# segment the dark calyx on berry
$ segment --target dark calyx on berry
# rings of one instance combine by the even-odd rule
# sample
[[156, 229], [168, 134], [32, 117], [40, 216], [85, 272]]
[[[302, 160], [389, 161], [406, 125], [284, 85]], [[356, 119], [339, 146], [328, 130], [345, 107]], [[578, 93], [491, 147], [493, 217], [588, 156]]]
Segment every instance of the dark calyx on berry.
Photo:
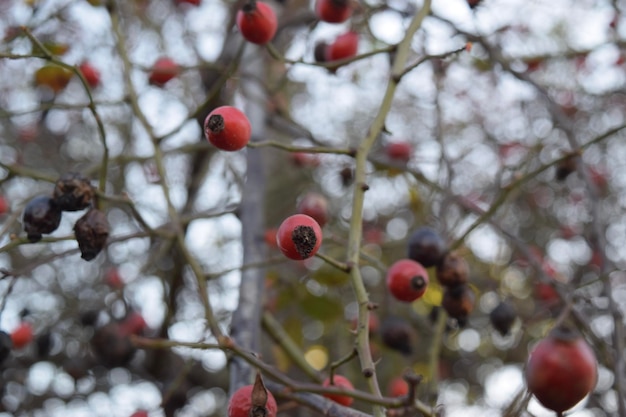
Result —
[[40, 196], [34, 198], [28, 202], [24, 210], [23, 217], [23, 226], [29, 241], [34, 243], [40, 240], [43, 234], [48, 234], [57, 229], [60, 223], [62, 214], [61, 211], [55, 204], [51, 197], [47, 196]]
[[424, 277], [420, 275], [419, 275], [412, 277], [410, 281], [411, 288], [417, 291], [419, 291], [423, 289], [427, 286], [427, 283]]
[[218, 114], [216, 114], [211, 116], [207, 122], [207, 128], [213, 133], [219, 133], [223, 131], [225, 127], [224, 117]]
[[75, 236], [80, 248], [82, 258], [89, 261], [95, 258], [103, 248], [109, 235], [110, 227], [105, 214], [99, 210], [92, 208], [82, 217], [75, 223], [74, 230]]
[[309, 226], [297, 226], [293, 231], [291, 237], [295, 247], [300, 257], [304, 259], [309, 258], [317, 243], [317, 237], [313, 228]]
[[66, 173], [59, 178], [56, 183], [53, 194], [54, 202], [61, 211], [76, 211], [84, 209], [91, 205], [94, 195], [94, 189], [89, 180], [85, 177], [78, 173]]

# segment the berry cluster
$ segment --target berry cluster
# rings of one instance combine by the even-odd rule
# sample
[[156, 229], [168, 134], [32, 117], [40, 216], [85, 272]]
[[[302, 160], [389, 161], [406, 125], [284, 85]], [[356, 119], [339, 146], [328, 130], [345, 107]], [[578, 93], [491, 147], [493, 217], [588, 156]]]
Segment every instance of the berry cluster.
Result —
[[74, 232], [81, 252], [82, 258], [88, 261], [93, 259], [97, 256], [104, 246], [108, 237], [110, 228], [105, 214], [93, 206], [95, 191], [87, 178], [77, 173], [66, 173], [56, 181], [52, 196], [44, 195], [33, 198], [26, 204], [23, 214], [23, 227], [29, 241], [34, 243], [40, 241], [43, 234], [49, 234], [55, 231], [60, 224], [63, 211], [77, 211], [85, 209], [89, 209], [82, 217], [77, 220], [74, 226]]
[[449, 251], [446, 243], [439, 233], [430, 227], [420, 227], [409, 236], [408, 243], [408, 258], [421, 264], [426, 268], [436, 266], [436, 276], [438, 281], [445, 289], [442, 302], [442, 306], [451, 318], [455, 318], [459, 325], [463, 326], [474, 307], [475, 297], [473, 292], [468, 285], [469, 273], [469, 267], [467, 263], [458, 253]]

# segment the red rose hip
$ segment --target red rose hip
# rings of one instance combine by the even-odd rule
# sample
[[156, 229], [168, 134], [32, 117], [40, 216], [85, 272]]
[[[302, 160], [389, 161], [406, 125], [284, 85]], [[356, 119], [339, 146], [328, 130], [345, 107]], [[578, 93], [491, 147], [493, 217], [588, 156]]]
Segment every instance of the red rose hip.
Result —
[[345, 59], [356, 56], [358, 48], [358, 34], [351, 31], [338, 36], [335, 41], [328, 45], [326, 49], [326, 60], [329, 61]]
[[330, 23], [341, 23], [347, 20], [352, 15], [352, 8], [349, 0], [317, 0], [315, 7], [316, 15], [323, 21]]
[[251, 136], [251, 125], [246, 115], [237, 108], [229, 106], [223, 106], [215, 109], [206, 117], [204, 124], [204, 133], [209, 142], [219, 149], [226, 151], [236, 151], [245, 147], [249, 141]]
[[[258, 415], [252, 413], [251, 410], [253, 406], [252, 401], [254, 385], [247, 385], [237, 390], [230, 399], [228, 405], [228, 417], [249, 417], [253, 415]], [[272, 393], [266, 390], [267, 396], [267, 400], [265, 404], [265, 417], [276, 417], [277, 413], [277, 404]]]
[[238, 12], [236, 16], [236, 24], [243, 37], [248, 41], [255, 44], [262, 45], [271, 41], [275, 34], [277, 29], [277, 19], [274, 11], [269, 5], [263, 2], [251, 0], [247, 2]]
[[10, 335], [14, 349], [18, 349], [22, 348], [30, 343], [33, 339], [33, 329], [31, 324], [27, 322], [23, 322], [16, 328], [13, 331]]
[[411, 302], [417, 300], [425, 293], [429, 281], [428, 274], [424, 267], [417, 262], [409, 259], [403, 259], [396, 262], [388, 269], [386, 277], [386, 284], [389, 291], [397, 300], [405, 302]]
[[[335, 386], [339, 388], [343, 388], [347, 390], [354, 390], [353, 384], [345, 377], [341, 375], [334, 375], [333, 380], [331, 385], [330, 378], [326, 378], [323, 382], [323, 387], [330, 387]], [[348, 396], [337, 394], [329, 394], [323, 394], [323, 396], [339, 404], [346, 406], [350, 406], [353, 402], [353, 398]]]
[[153, 66], [149, 76], [149, 84], [155, 85], [159, 87], [163, 87], [166, 83], [177, 76], [178, 76], [180, 70], [178, 64], [170, 58], [166, 57], [162, 57], [157, 60]]
[[89, 62], [85, 61], [85, 62], [81, 63], [78, 68], [88, 85], [92, 88], [94, 88], [100, 85], [100, 75], [99, 71], [94, 68]]
[[320, 225], [312, 217], [302, 214], [296, 214], [285, 219], [280, 226], [277, 233], [277, 243], [279, 248], [288, 259], [301, 260], [309, 258], [315, 255], [321, 246], [322, 240], [322, 231]]
[[562, 412], [573, 407], [592, 391], [596, 384], [597, 378], [597, 362], [594, 352], [584, 339], [566, 327], [558, 327], [536, 345], [528, 359], [525, 372], [528, 388], [542, 405], [562, 415]]

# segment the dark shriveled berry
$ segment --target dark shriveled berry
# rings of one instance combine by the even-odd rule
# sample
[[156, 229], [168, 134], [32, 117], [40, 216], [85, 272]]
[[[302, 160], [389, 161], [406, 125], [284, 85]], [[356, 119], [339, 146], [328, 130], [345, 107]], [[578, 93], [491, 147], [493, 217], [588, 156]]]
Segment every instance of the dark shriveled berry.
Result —
[[506, 336], [509, 332], [516, 319], [517, 315], [515, 309], [509, 302], [505, 301], [501, 301], [490, 313], [490, 321], [493, 326], [502, 336]]
[[475, 298], [473, 291], [466, 285], [458, 285], [460, 286], [449, 287], [445, 290], [442, 302], [442, 306], [446, 311], [450, 317], [456, 319], [460, 327], [465, 325], [467, 318], [474, 308]]
[[469, 272], [469, 267], [465, 259], [456, 253], [449, 253], [444, 258], [441, 264], [437, 265], [436, 275], [438, 280], [441, 285], [449, 287], [465, 284], [468, 282]]
[[43, 234], [47, 234], [51, 233], [57, 229], [60, 223], [62, 215], [61, 211], [54, 203], [51, 197], [47, 196], [38, 196], [29, 201], [25, 207], [23, 215], [23, 226], [29, 241], [34, 243], [40, 241]]
[[408, 242], [408, 258], [420, 263], [426, 268], [440, 264], [446, 254], [448, 249], [446, 243], [438, 232], [431, 228], [427, 227], [420, 227], [413, 232], [409, 237]]
[[415, 331], [408, 321], [399, 317], [388, 317], [383, 322], [381, 326], [381, 339], [386, 346], [394, 350], [398, 351], [407, 356], [411, 355], [413, 352], [413, 346], [416, 335]]
[[82, 258], [89, 261], [95, 258], [103, 248], [109, 235], [110, 227], [105, 214], [99, 210], [95, 209], [90, 209], [86, 214], [77, 221], [74, 227], [75, 236], [80, 248]]
[[106, 325], [96, 330], [91, 340], [91, 345], [95, 353], [101, 360], [104, 365], [110, 367], [115, 367], [122, 366], [128, 363], [134, 355], [136, 350], [130, 340], [129, 336], [123, 330], [120, 324], [114, 322]]
[[78, 173], [66, 173], [59, 178], [56, 183], [53, 194], [53, 198], [56, 205], [61, 211], [76, 211], [84, 209], [91, 205], [94, 195], [94, 189], [89, 180], [85, 177]]
[[0, 331], [0, 364], [8, 358], [13, 347], [11, 336], [7, 333], [3, 331]]

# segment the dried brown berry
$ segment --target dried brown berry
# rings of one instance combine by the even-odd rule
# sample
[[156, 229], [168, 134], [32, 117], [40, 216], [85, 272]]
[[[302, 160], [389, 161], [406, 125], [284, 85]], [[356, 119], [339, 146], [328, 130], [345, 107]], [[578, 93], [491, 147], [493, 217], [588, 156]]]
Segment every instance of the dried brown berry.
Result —
[[502, 301], [491, 311], [490, 316], [490, 320], [493, 326], [501, 335], [506, 336], [509, 332], [512, 326], [515, 321], [517, 316], [516, 312], [514, 308], [510, 303], [506, 301]]
[[412, 354], [414, 341], [416, 336], [416, 332], [407, 320], [399, 317], [388, 317], [383, 322], [381, 326], [381, 337], [384, 344], [391, 349], [396, 350], [408, 356]]
[[57, 229], [60, 223], [62, 214], [60, 209], [55, 205], [53, 200], [48, 196], [38, 196], [29, 201], [25, 207], [23, 215], [23, 226], [29, 241], [34, 243], [40, 240], [43, 234], [48, 234]]
[[449, 287], [468, 283], [469, 271], [469, 266], [463, 257], [456, 253], [449, 253], [444, 258], [443, 262], [437, 266], [436, 273], [437, 278], [441, 285]]
[[94, 189], [89, 180], [85, 177], [78, 173], [66, 173], [59, 178], [56, 183], [53, 194], [54, 202], [61, 211], [76, 211], [84, 209], [91, 205], [94, 195]]
[[112, 322], [96, 330], [91, 340], [91, 344], [94, 351], [105, 366], [112, 367], [123, 366], [131, 360], [136, 350], [131, 342], [128, 334], [123, 329], [120, 323]]
[[408, 241], [408, 258], [420, 263], [426, 268], [437, 265], [442, 261], [448, 250], [446, 243], [439, 233], [430, 227], [420, 227], [410, 234]]
[[82, 258], [89, 261], [95, 258], [103, 248], [109, 235], [110, 227], [105, 214], [99, 210], [92, 208], [82, 217], [77, 221], [74, 227], [75, 236], [80, 248]]
[[460, 286], [449, 287], [445, 290], [442, 302], [442, 306], [446, 311], [450, 317], [456, 319], [459, 326], [464, 326], [466, 322], [467, 318], [474, 308], [475, 298], [473, 291], [466, 285], [458, 285]]

